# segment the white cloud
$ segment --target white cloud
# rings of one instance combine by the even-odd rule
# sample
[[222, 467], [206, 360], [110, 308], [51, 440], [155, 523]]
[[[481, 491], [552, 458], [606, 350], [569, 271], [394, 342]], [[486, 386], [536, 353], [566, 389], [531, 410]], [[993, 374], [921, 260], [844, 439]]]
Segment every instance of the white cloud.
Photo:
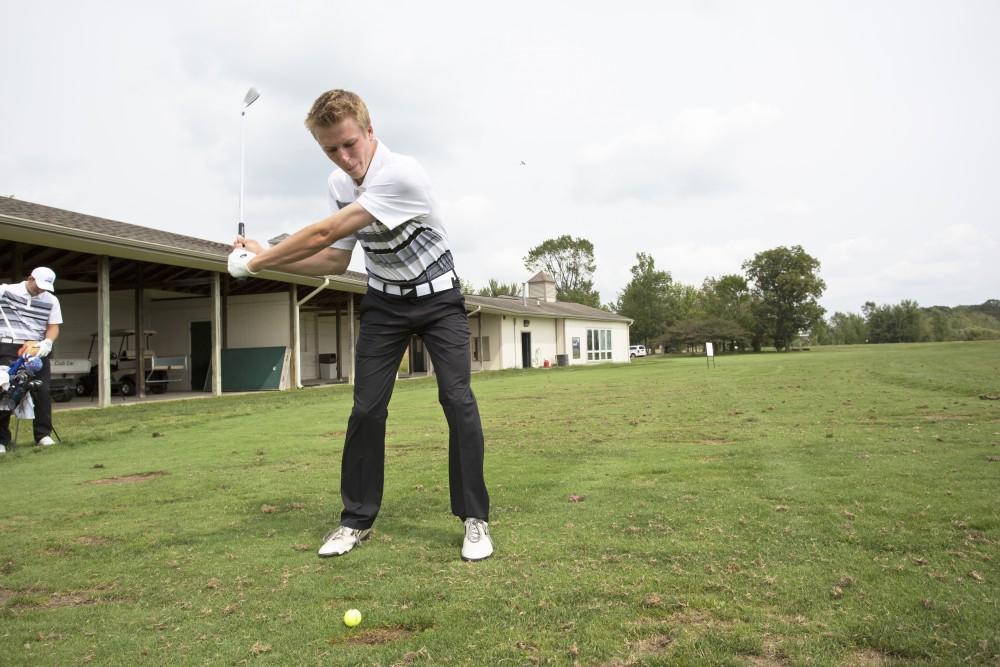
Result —
[[781, 117], [774, 107], [752, 102], [724, 112], [711, 108], [684, 109], [666, 122], [642, 125], [603, 142], [590, 144], [581, 149], [575, 191], [582, 198], [600, 201], [614, 201], [629, 197], [652, 202], [682, 197], [719, 195], [738, 189], [743, 181], [742, 175], [735, 169], [732, 160], [739, 146]]

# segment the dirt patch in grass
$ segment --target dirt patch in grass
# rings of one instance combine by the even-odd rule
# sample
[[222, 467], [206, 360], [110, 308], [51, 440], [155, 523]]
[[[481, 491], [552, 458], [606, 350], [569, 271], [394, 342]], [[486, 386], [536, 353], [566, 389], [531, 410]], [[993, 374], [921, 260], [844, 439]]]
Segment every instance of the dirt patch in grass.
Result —
[[749, 664], [753, 665], [756, 667], [786, 667], [789, 663], [776, 657], [764, 656], [766, 657], [756, 656], [749, 656]]
[[122, 476], [116, 476], [108, 478], [104, 478], [88, 481], [87, 483], [96, 485], [119, 484], [130, 484], [148, 481], [166, 475], [166, 471], [154, 471]]
[[37, 606], [44, 608], [76, 607], [100, 604], [105, 601], [93, 598], [86, 590], [81, 592], [61, 593], [54, 593], [48, 598]]
[[650, 654], [659, 653], [667, 649], [674, 639], [667, 635], [658, 634], [638, 641], [632, 645], [635, 650], [643, 654]]
[[749, 656], [749, 663], [757, 667], [787, 667], [790, 663], [782, 657], [780, 642], [778, 639], [772, 636], [764, 636], [763, 641], [764, 656]]
[[627, 657], [602, 664], [601, 667], [637, 667], [644, 663], [645, 658], [662, 654], [668, 651], [673, 643], [673, 638], [665, 634], [656, 634], [629, 644], [630, 653]]
[[733, 621], [720, 619], [702, 610], [688, 608], [673, 613], [662, 620], [669, 626], [678, 630], [702, 634], [708, 630], [731, 629], [736, 625]]
[[98, 536], [88, 535], [84, 535], [77, 538], [76, 543], [87, 546], [99, 546], [106, 545], [110, 543], [108, 539]]
[[[94, 590], [84, 590], [80, 591], [51, 593], [45, 599], [26, 599], [16, 601], [13, 606], [25, 608], [56, 608], [85, 606], [109, 603], [108, 600], [101, 599], [96, 595], [98, 591]], [[0, 606], [6, 603], [13, 598], [22, 597], [35, 597], [44, 592], [37, 589], [14, 590], [8, 589], [0, 589]]]
[[331, 641], [331, 644], [375, 645], [386, 644], [408, 638], [414, 634], [414, 631], [403, 627], [386, 627], [366, 630], [340, 638]]
[[845, 666], [858, 667], [878, 667], [890, 664], [890, 658], [877, 651], [869, 649], [854, 652], [846, 659], [841, 664]]

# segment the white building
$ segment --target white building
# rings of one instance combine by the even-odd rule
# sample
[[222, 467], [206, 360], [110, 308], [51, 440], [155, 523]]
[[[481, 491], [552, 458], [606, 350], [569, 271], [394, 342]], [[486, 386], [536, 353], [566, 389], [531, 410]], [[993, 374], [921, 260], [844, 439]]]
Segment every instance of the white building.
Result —
[[474, 370], [491, 370], [609, 362], [629, 362], [629, 319], [614, 313], [574, 303], [556, 301], [555, 281], [544, 273], [539, 273], [528, 281], [526, 294], [521, 297], [486, 297], [466, 295], [472, 333], [472, 357]]

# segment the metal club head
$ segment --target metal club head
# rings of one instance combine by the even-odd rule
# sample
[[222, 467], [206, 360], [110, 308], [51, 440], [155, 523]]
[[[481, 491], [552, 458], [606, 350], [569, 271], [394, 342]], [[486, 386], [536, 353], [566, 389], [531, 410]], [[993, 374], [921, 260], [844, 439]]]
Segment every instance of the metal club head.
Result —
[[254, 87], [250, 87], [244, 97], [243, 104], [244, 102], [244, 110], [248, 107], [255, 101], [260, 97], [260, 91]]

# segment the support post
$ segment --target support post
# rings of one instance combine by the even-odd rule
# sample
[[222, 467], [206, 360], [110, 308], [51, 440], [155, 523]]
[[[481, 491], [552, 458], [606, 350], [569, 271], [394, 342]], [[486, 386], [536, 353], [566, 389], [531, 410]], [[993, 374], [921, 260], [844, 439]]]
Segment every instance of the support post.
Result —
[[136, 262], [136, 279], [134, 291], [135, 302], [134, 309], [134, 326], [135, 334], [136, 368], [135, 383], [137, 399], [142, 399], [146, 397], [146, 369], [145, 350], [146, 340], [144, 333], [145, 310], [144, 305], [144, 287], [143, 283], [144, 277], [143, 266], [142, 262]]
[[293, 388], [301, 388], [301, 374], [300, 313], [297, 292], [297, 284], [293, 283], [289, 285], [290, 311], [291, 335], [291, 344], [292, 356], [291, 354], [292, 371], [290, 375]]
[[111, 405], [110, 331], [110, 258], [106, 256], [99, 256], [97, 274], [97, 299], [98, 303], [97, 324], [97, 343], [98, 385], [95, 389], [98, 393], [98, 407], [105, 408]]
[[212, 383], [212, 395], [217, 396], [222, 396], [222, 376], [221, 357], [222, 343], [224, 336], [223, 331], [224, 313], [220, 274], [213, 271], [211, 285], [211, 308], [212, 352], [211, 361]]
[[349, 343], [351, 359], [351, 366], [348, 378], [349, 383], [353, 385], [355, 382], [356, 356], [355, 324], [354, 307], [354, 298], [353, 294], [349, 294], [348, 309], [349, 331]]
[[335, 332], [337, 369], [337, 380], [339, 381], [343, 379], [343, 362], [341, 339], [341, 308], [338, 301], [336, 308], [335, 315]]

